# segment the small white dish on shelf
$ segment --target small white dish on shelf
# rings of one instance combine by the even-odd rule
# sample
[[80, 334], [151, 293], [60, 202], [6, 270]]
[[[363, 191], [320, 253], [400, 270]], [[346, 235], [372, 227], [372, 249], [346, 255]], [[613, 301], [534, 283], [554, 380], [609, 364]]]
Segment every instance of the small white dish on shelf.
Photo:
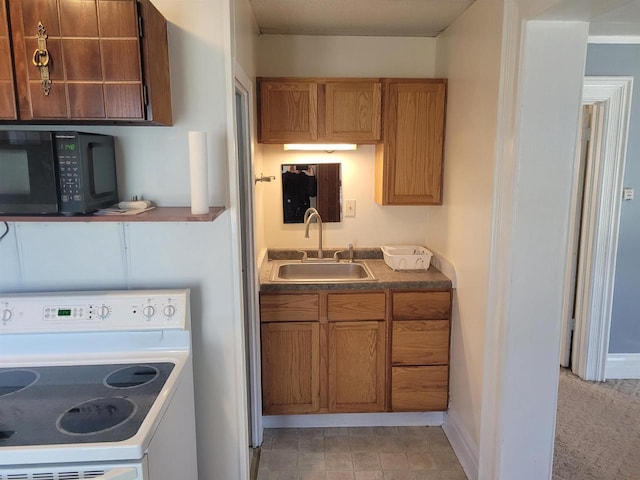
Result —
[[405, 270], [428, 269], [430, 264], [433, 253], [424, 247], [420, 246], [407, 245], [403, 246], [382, 246], [381, 249], [383, 253], [385, 263], [394, 270]]

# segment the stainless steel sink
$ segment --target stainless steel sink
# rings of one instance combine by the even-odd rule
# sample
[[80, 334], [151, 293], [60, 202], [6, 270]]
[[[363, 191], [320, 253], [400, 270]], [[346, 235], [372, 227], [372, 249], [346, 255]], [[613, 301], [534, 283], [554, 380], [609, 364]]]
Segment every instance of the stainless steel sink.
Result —
[[278, 282], [317, 283], [352, 282], [373, 281], [377, 280], [368, 267], [365, 262], [344, 263], [340, 263], [333, 261], [322, 262], [276, 261], [272, 268], [271, 281]]

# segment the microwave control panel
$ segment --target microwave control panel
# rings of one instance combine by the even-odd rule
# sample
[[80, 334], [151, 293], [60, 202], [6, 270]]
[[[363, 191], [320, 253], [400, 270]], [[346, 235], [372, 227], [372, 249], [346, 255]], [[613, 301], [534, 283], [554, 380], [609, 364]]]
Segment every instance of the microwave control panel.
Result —
[[79, 157], [79, 147], [78, 138], [72, 134], [68, 135], [64, 135], [56, 134], [56, 150], [58, 165], [60, 184], [60, 198], [63, 203], [82, 201], [83, 197], [83, 190], [81, 170], [82, 169], [81, 160]]

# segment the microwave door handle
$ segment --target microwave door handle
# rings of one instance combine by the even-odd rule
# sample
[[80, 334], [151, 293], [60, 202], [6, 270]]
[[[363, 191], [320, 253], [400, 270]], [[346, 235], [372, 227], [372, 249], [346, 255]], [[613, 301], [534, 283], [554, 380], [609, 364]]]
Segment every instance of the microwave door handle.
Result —
[[132, 467], [124, 467], [122, 468], [117, 468], [113, 469], [101, 476], [93, 478], [95, 480], [136, 480], [138, 477], [138, 473], [136, 468]]

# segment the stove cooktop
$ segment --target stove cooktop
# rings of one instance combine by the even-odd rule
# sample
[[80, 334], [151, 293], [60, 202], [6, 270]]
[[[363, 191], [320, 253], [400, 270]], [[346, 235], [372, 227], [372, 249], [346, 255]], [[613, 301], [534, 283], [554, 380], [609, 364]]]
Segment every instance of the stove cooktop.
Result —
[[0, 447], [16, 446], [68, 444], [123, 441], [135, 436], [174, 367], [169, 361], [156, 363], [0, 368]]

